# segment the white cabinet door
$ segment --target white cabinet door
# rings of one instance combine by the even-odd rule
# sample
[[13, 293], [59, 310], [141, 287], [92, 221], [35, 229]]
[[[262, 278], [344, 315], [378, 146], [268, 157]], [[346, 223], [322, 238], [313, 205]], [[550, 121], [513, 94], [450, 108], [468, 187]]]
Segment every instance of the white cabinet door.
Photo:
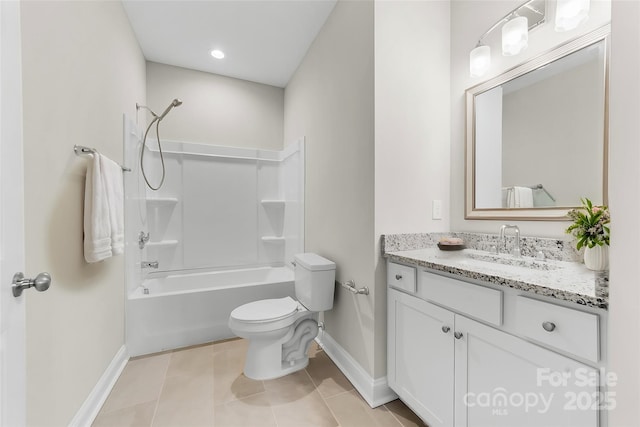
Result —
[[453, 330], [454, 314], [441, 308], [409, 295], [390, 289], [388, 293], [388, 378], [390, 387], [396, 392], [407, 405], [431, 427], [444, 426], [449, 427], [453, 425], [454, 369], [454, 347]]
[[518, 338], [458, 315], [455, 320], [457, 333], [462, 333], [455, 346], [455, 427], [462, 427], [594, 427], [598, 425], [597, 397], [598, 385], [598, 374], [597, 370]]

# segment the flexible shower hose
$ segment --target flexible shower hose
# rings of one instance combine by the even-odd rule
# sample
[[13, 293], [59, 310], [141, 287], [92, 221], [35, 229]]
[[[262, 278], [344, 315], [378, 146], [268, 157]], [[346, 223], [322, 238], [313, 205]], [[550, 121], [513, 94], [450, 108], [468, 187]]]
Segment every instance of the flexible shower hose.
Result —
[[[162, 149], [160, 139], [159, 128], [160, 121], [156, 115], [152, 121], [147, 128], [145, 132], [141, 149], [140, 162], [141, 169], [143, 177], [148, 187], [152, 190], [157, 191], [163, 185], [165, 177], [165, 167]], [[143, 160], [146, 146], [146, 141], [148, 133], [155, 122], [156, 124], [156, 129], [157, 143], [159, 151], [162, 168], [162, 175], [160, 183], [157, 187], [153, 187], [150, 183], [147, 177], [145, 172]]]

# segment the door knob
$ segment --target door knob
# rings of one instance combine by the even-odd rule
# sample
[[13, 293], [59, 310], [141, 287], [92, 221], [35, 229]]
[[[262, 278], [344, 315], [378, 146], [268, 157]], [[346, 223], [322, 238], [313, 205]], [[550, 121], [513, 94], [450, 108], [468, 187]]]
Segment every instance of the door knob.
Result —
[[463, 333], [459, 332], [454, 332], [454, 337], [457, 339], [461, 339], [463, 335]]
[[43, 272], [37, 275], [35, 279], [24, 278], [24, 274], [22, 272], [18, 272], [13, 277], [12, 290], [14, 297], [18, 297], [22, 294], [23, 290], [28, 288], [33, 287], [40, 292], [46, 291], [51, 285], [51, 277], [49, 273]]
[[442, 331], [442, 332], [447, 333], [450, 331], [450, 327], [445, 325], [441, 327]]

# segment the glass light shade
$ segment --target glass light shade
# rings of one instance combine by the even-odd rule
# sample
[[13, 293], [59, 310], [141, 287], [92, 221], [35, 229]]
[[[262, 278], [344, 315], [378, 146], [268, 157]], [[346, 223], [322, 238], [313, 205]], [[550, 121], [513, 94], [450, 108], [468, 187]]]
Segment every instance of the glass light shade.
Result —
[[528, 19], [525, 17], [517, 17], [508, 21], [502, 28], [502, 52], [504, 56], [511, 56], [519, 54], [522, 51], [528, 47]]
[[483, 75], [487, 72], [489, 68], [491, 63], [490, 48], [489, 46], [479, 46], [470, 51], [470, 77], [479, 77]]
[[555, 27], [555, 31], [560, 32], [568, 31], [574, 29], [587, 20], [590, 9], [590, 0], [558, 0], [556, 6]]

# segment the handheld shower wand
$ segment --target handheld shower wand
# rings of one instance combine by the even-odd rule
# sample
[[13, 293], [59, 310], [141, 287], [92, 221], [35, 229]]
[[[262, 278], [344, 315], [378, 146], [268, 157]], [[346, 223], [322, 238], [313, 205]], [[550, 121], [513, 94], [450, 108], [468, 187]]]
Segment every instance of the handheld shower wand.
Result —
[[178, 99], [174, 99], [171, 103], [157, 119], [160, 121], [175, 107], [180, 106], [182, 103], [183, 102]]
[[[159, 132], [159, 125], [161, 121], [173, 108], [181, 105], [183, 103], [178, 99], [174, 99], [161, 115], [155, 114], [149, 107], [136, 104], [136, 109], [145, 108], [152, 114], [153, 118], [146, 130], [144, 136], [141, 148], [140, 163], [142, 175], [148, 187], [152, 190], [158, 190], [164, 183], [166, 169], [165, 167]], [[162, 175], [160, 183], [157, 187], [154, 187], [150, 184], [145, 172], [143, 160], [146, 146], [146, 139], [149, 131], [155, 122], [156, 126], [156, 131], [157, 141], [162, 167]]]

